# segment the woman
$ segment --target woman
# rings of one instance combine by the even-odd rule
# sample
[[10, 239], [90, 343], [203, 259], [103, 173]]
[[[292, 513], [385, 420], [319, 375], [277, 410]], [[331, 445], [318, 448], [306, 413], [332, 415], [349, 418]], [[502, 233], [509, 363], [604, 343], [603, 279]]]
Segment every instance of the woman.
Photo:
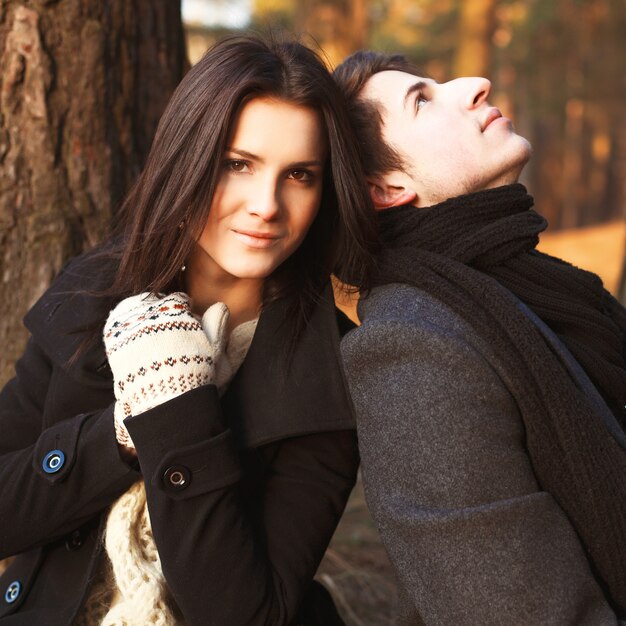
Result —
[[[124, 203], [122, 231], [98, 252], [73, 260], [24, 319], [32, 336], [13, 378], [0, 395], [2, 498], [0, 556], [20, 554], [2, 578], [2, 624], [250, 624], [333, 623], [337, 618], [328, 595], [312, 580], [354, 483], [358, 459], [353, 420], [338, 362], [337, 320], [328, 281], [338, 243], [342, 243], [344, 266], [362, 273], [370, 236], [368, 202], [360, 183], [357, 154], [341, 99], [325, 68], [313, 53], [297, 43], [276, 44], [244, 37], [226, 39], [209, 51], [181, 82], [161, 119], [146, 166]], [[347, 231], [354, 244], [342, 242]]]

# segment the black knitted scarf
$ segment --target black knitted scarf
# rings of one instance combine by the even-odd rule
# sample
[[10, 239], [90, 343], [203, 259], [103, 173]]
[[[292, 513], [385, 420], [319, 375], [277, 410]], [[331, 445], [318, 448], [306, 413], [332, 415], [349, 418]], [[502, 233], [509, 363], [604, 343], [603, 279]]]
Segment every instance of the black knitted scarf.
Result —
[[590, 402], [552, 351], [534, 322], [520, 308], [518, 299], [527, 305], [556, 333], [598, 389], [623, 430], [626, 400], [625, 338], [626, 334], [626, 310], [605, 290], [597, 276], [535, 250], [539, 233], [546, 228], [546, 220], [530, 208], [534, 202], [522, 185], [516, 184], [454, 198], [429, 208], [400, 207], [380, 212], [379, 220], [383, 249], [379, 257], [375, 286], [399, 281], [426, 291], [458, 313], [488, 343], [501, 368], [508, 373], [509, 388], [520, 409], [526, 432], [526, 444], [539, 485], [554, 496], [577, 532], [596, 575], [617, 612], [626, 616], [626, 454], [622, 438], [613, 436]]

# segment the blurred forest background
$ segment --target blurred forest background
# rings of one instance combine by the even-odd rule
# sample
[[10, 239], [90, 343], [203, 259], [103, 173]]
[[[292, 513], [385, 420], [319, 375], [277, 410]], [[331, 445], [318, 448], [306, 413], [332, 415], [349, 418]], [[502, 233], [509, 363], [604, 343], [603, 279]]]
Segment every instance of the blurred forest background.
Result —
[[[100, 241], [106, 234], [120, 200], [140, 170], [159, 116], [177, 82], [213, 41], [225, 34], [246, 29], [294, 32], [313, 48], [321, 48], [331, 68], [352, 51], [365, 47], [406, 53], [429, 76], [441, 82], [459, 75], [484, 75], [494, 83], [490, 100], [515, 122], [517, 130], [533, 143], [534, 155], [521, 178], [535, 197], [537, 208], [550, 220], [550, 233], [542, 238], [542, 247], [601, 274], [609, 289], [622, 295], [626, 199], [626, 1], [618, 0], [187, 0], [182, 1], [120, 0], [1, 0], [0, 5], [0, 278], [0, 384], [7, 380], [27, 338], [20, 318], [43, 292], [65, 260]], [[565, 236], [562, 231], [574, 232], [574, 239]]]
[[[264, 30], [270, 25], [306, 35], [311, 45], [319, 44], [333, 66], [349, 53], [362, 47], [404, 52], [422, 68], [425, 74], [441, 82], [460, 75], [488, 76], [494, 85], [490, 100], [515, 121], [516, 129], [533, 143], [534, 155], [523, 180], [536, 196], [538, 205], [554, 229], [588, 225], [624, 217], [626, 169], [626, 3], [622, 0], [303, 0], [252, 0], [245, 2], [226, 0], [187, 0], [189, 52], [192, 60], [206, 48], [206, 42], [236, 25]], [[203, 6], [220, 5], [223, 10], [223, 25], [203, 21]]]
[[[142, 166], [158, 119], [175, 85], [209, 45], [226, 33], [247, 29], [294, 32], [312, 47], [322, 49], [331, 68], [357, 48], [403, 52], [424, 69], [424, 74], [441, 82], [460, 75], [483, 75], [493, 81], [491, 100], [533, 144], [534, 155], [522, 179], [536, 199], [537, 209], [551, 221], [550, 233], [542, 237], [540, 247], [599, 273], [613, 292], [622, 294], [626, 201], [626, 1], [622, 0], [183, 0], [182, 5], [172, 0], [0, 0], [0, 346], [0, 386], [9, 378], [27, 337], [20, 318], [49, 284], [66, 259], [96, 244], [106, 235], [116, 208]], [[318, 574], [332, 591], [350, 626], [390, 625], [394, 588], [392, 572], [368, 515], [359, 485]]]

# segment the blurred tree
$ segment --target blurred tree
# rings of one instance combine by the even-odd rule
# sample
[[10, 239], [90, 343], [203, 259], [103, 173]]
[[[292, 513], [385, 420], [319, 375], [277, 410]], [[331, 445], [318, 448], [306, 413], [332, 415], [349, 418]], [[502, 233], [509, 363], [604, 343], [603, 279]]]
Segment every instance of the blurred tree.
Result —
[[252, 26], [256, 28], [292, 31], [294, 26], [295, 6], [293, 0], [253, 0], [252, 7]]
[[439, 81], [446, 81], [451, 76], [451, 66], [457, 39], [456, 27], [459, 11], [459, 0], [371, 0], [370, 13], [370, 46], [381, 50], [404, 53], [423, 69], [424, 74]]
[[461, 4], [458, 29], [457, 44], [454, 61], [453, 72], [454, 76], [490, 76], [492, 66], [491, 62], [492, 40], [495, 29], [496, 0], [473, 0]]
[[299, 33], [305, 33], [309, 36], [320, 46], [328, 60], [330, 66], [334, 66], [352, 51], [350, 14], [351, 4], [348, 0], [300, 0], [296, 5], [294, 28]]
[[297, 35], [304, 36], [304, 43], [309, 38], [308, 45], [315, 49], [319, 47], [331, 68], [337, 64], [351, 52], [366, 47], [369, 21], [368, 8], [368, 0], [301, 0], [297, 3], [290, 0], [254, 0], [253, 9], [253, 25], [265, 29], [294, 31]]
[[[364, 10], [364, 0], [302, 0], [297, 4], [296, 19], [296, 30], [310, 35], [320, 46], [328, 58], [330, 66], [334, 67], [344, 58], [363, 45], [366, 39], [366, 14]], [[359, 23], [355, 23], [355, 9], [358, 14]]]
[[[498, 55], [501, 62], [505, 57], [512, 63], [517, 77], [515, 93], [518, 116], [524, 120], [524, 132], [533, 142], [534, 156], [528, 168], [528, 180], [542, 212], [548, 217], [552, 228], [580, 226], [622, 217], [626, 200], [624, 185], [626, 178], [626, 120], [623, 103], [626, 97], [626, 39], [622, 36], [626, 28], [626, 4], [621, 0], [561, 0], [549, 3], [529, 0], [526, 4], [526, 18], [513, 24], [510, 45]], [[521, 4], [519, 0], [505, 3], [509, 6]]]
[[148, 151], [156, 125], [171, 92], [182, 77], [186, 64], [179, 2], [74, 0], [70, 2], [5, 0], [0, 3], [0, 278], [0, 384], [11, 376], [13, 362], [21, 352], [26, 337], [20, 318], [45, 289], [66, 258], [96, 244], [107, 231], [116, 205], [137, 174]]

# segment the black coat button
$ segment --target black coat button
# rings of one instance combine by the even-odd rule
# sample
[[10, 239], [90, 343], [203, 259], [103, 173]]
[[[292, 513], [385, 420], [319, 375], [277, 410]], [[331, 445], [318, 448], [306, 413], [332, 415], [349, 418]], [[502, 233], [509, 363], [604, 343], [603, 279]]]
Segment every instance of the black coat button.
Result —
[[43, 460], [42, 465], [44, 472], [51, 474], [55, 473], [61, 470], [65, 463], [65, 454], [60, 450], [56, 449], [47, 453]]
[[165, 488], [170, 491], [181, 491], [185, 489], [189, 486], [191, 479], [191, 473], [189, 469], [182, 465], [173, 465], [166, 469], [163, 475], [163, 480]]
[[7, 603], [11, 604], [17, 600], [21, 592], [21, 583], [17, 580], [10, 583], [5, 592], [4, 598]]
[[75, 551], [81, 548], [83, 544], [83, 537], [80, 530], [74, 530], [69, 536], [66, 540], [65, 546], [68, 551]]

